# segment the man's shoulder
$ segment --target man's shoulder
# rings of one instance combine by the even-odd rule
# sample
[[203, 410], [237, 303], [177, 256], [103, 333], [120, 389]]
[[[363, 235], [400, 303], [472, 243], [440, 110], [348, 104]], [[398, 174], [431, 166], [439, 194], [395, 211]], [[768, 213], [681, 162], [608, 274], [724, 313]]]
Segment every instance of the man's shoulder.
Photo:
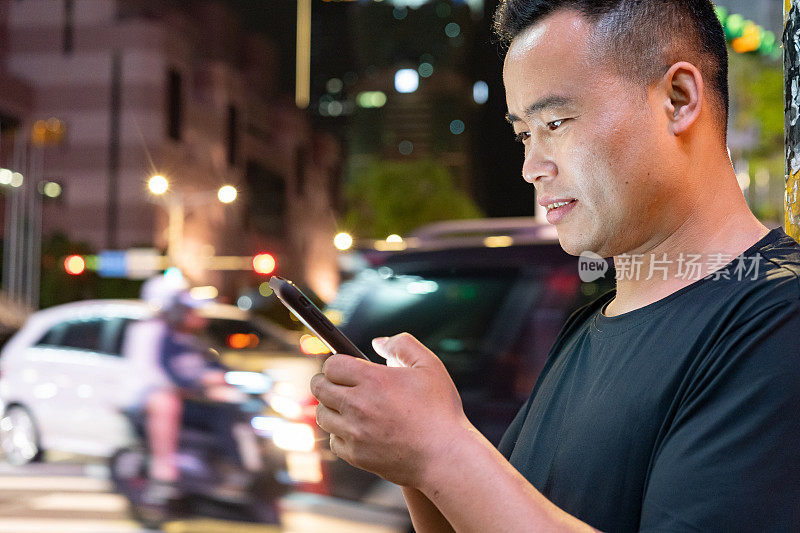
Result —
[[[740, 261], [734, 263], [732, 279], [742, 290], [738, 291], [749, 297], [757, 297], [762, 305], [772, 305], [783, 302], [800, 300], [800, 244], [787, 234], [780, 228], [776, 228], [764, 239], [760, 245], [753, 248], [748, 255], [740, 257]], [[750, 272], [745, 271], [746, 260], [750, 261]], [[735, 270], [740, 265], [740, 272]]]
[[[788, 331], [792, 336], [800, 324], [800, 244], [779, 228], [775, 228], [763, 239], [740, 256], [727, 267], [729, 276], [722, 280], [712, 279], [703, 280], [700, 291], [692, 291], [677, 303], [672, 314], [696, 325], [686, 324], [687, 331], [702, 332], [703, 338], [711, 340], [709, 346], [727, 346], [732, 350], [738, 345], [748, 345], [756, 339], [760, 342], [769, 337], [784, 338]], [[800, 372], [800, 359], [791, 357], [793, 367]], [[786, 359], [784, 350], [776, 350], [776, 357]], [[763, 354], [757, 358], [771, 357]], [[726, 354], [728, 350], [716, 350]], [[742, 264], [748, 265], [739, 270]]]
[[778, 227], [775, 231], [775, 238], [765, 243], [756, 250], [756, 256], [761, 259], [761, 263], [764, 268], [763, 276], [759, 276], [769, 282], [783, 282], [789, 286], [794, 285], [796, 290], [800, 290], [800, 244]]

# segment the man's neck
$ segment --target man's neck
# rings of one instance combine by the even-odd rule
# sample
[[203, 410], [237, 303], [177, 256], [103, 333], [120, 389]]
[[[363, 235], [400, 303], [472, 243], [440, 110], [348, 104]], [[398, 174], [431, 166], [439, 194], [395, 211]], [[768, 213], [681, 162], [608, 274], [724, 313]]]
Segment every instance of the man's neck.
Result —
[[614, 257], [617, 279], [616, 297], [606, 307], [603, 313], [607, 316], [615, 316], [635, 310], [655, 302], [701, 279], [729, 263], [766, 235], [770, 231], [753, 216], [741, 195], [737, 190], [736, 194], [728, 193], [709, 206], [707, 211], [699, 210], [660, 242], [646, 244], [639, 249]]

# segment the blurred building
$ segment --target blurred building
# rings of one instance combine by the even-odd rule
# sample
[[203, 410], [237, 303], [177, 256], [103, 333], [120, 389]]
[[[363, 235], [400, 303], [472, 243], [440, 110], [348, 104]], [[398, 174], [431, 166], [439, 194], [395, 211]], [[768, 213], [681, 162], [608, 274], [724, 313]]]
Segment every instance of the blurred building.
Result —
[[372, 159], [435, 159], [447, 166], [461, 187], [470, 190], [472, 183], [472, 163], [469, 153], [469, 134], [466, 129], [476, 105], [472, 97], [472, 84], [464, 68], [474, 24], [469, 7], [464, 2], [385, 2], [350, 6], [346, 23], [346, 45], [330, 37], [317, 53], [320, 69], [331, 70], [326, 54], [335, 49], [352, 51], [347, 70], [323, 79], [317, 79], [314, 110], [323, 117], [348, 116], [347, 145], [351, 172], [358, 172], [360, 166]]
[[[36, 120], [59, 119], [65, 133], [59, 142], [33, 148], [41, 152], [42, 179], [57, 181], [64, 188], [59, 201], [45, 205], [43, 233], [65, 232], [72, 241], [86, 241], [95, 250], [151, 246], [167, 249], [167, 210], [155, 202], [146, 185], [150, 175], [161, 174], [169, 180], [171, 193], [184, 204], [184, 227], [179, 264], [198, 283], [214, 283], [230, 296], [253, 279], [249, 272], [238, 276], [202, 270], [199, 258], [210, 255], [245, 255], [266, 251], [277, 255], [281, 272], [301, 279], [308, 270], [335, 281], [335, 258], [330, 240], [334, 230], [330, 196], [338, 167], [338, 146], [332, 140], [313, 136], [305, 117], [283, 102], [276, 89], [277, 51], [268, 38], [244, 29], [238, 17], [221, 1], [97, 0], [0, 0], [0, 95], [0, 118], [20, 134], [18, 138], [29, 139]], [[215, 190], [228, 183], [240, 190], [236, 202], [226, 206], [216, 200]], [[0, 152], [0, 167], [11, 161]], [[313, 262], [306, 257], [316, 250]]]
[[8, 53], [8, 35], [6, 29], [6, 22], [8, 15], [8, 9], [0, 9], [0, 161], [9, 158], [12, 150], [12, 133], [23, 121], [27, 120], [33, 110], [33, 91], [26, 83], [6, 69], [6, 57]]
[[491, 41], [491, 18], [498, 0], [398, 0], [365, 2], [322, 2], [316, 5], [313, 32], [316, 48], [312, 50], [312, 110], [323, 124], [339, 127], [346, 146], [349, 177], [356, 176], [371, 160], [410, 160], [428, 157], [446, 165], [459, 187], [470, 193], [488, 216], [522, 216], [534, 214], [534, 189], [519, 177], [522, 154], [505, 119], [505, 95], [501, 79], [502, 53]]

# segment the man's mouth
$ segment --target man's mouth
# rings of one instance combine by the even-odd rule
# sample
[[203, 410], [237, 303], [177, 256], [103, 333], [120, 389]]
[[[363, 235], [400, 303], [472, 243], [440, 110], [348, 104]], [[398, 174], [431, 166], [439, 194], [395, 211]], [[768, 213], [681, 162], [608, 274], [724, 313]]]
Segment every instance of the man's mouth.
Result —
[[557, 208], [567, 205], [576, 201], [577, 200], [573, 199], [572, 200], [560, 202], [553, 203], [546, 206], [547, 211], [550, 211]]

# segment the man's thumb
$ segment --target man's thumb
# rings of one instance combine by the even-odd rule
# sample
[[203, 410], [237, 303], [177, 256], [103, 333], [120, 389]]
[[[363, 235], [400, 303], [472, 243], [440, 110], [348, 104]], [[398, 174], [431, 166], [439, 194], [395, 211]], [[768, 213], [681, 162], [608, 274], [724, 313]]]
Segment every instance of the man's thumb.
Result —
[[372, 345], [376, 353], [387, 360], [387, 366], [394, 367], [412, 367], [424, 363], [428, 358], [437, 358], [433, 353], [414, 337], [408, 333], [402, 333], [391, 337], [380, 337], [372, 340]]

